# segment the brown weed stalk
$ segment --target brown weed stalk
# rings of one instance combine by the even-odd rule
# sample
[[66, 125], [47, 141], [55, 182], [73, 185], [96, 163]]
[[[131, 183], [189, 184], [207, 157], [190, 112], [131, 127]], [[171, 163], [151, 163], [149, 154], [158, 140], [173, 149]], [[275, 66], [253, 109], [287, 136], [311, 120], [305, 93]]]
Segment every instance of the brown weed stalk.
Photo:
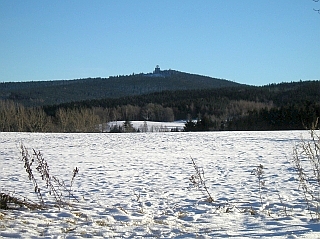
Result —
[[312, 219], [320, 220], [320, 136], [316, 132], [318, 124], [318, 119], [313, 125], [310, 131], [311, 140], [306, 140], [302, 139], [300, 144], [295, 147], [293, 153], [293, 158], [292, 162], [297, 174], [299, 183], [299, 187], [302, 191], [307, 207]]
[[[50, 174], [49, 166], [47, 162], [40, 151], [33, 149], [33, 153], [31, 156], [25, 146], [21, 143], [21, 153], [22, 157], [21, 159], [24, 163], [24, 167], [28, 175], [28, 178], [32, 183], [34, 187], [34, 192], [36, 193], [39, 200], [42, 205], [44, 206], [43, 191], [47, 191], [54, 199], [56, 205], [60, 207], [69, 204], [65, 199], [65, 197], [71, 198], [71, 197], [78, 201], [76, 197], [72, 194], [72, 186], [76, 176], [78, 174], [79, 170], [76, 166], [75, 170], [74, 168], [69, 188], [65, 183], [57, 177]], [[37, 178], [35, 172], [33, 171], [37, 172], [38, 177]], [[42, 182], [42, 188], [39, 182]]]
[[214, 200], [210, 193], [205, 181], [204, 176], [204, 172], [203, 168], [197, 166], [194, 159], [192, 158], [191, 158], [193, 166], [195, 170], [195, 174], [191, 175], [191, 176], [189, 179], [190, 183], [191, 181], [191, 186], [198, 189], [207, 197], [207, 201], [211, 203], [212, 202], [214, 202]]
[[261, 205], [263, 205], [262, 193], [262, 189], [265, 185], [265, 181], [263, 179], [264, 173], [263, 169], [263, 165], [260, 164], [260, 165], [256, 167], [256, 168], [252, 170], [251, 174], [255, 175], [258, 179], [259, 194], [260, 200]]

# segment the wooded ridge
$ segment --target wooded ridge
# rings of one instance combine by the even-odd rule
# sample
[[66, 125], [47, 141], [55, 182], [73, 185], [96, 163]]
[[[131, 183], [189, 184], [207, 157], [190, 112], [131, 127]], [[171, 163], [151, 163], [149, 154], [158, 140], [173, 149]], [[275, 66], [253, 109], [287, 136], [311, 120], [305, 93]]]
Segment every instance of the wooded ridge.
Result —
[[[310, 128], [320, 114], [320, 81], [310, 81], [273, 84], [262, 86], [248, 86], [229, 81], [174, 71], [161, 75], [146, 76], [145, 74], [111, 77], [105, 79], [99, 78], [57, 82], [1, 83], [0, 88], [1, 97], [0, 106], [0, 131], [62, 132], [94, 132], [103, 130], [96, 125], [102, 125], [109, 121], [115, 121], [126, 120], [126, 125], [135, 120], [169, 121], [180, 120], [188, 120], [184, 131], [222, 130], [289, 130]], [[116, 131], [126, 132], [125, 128]], [[112, 82], [113, 86], [107, 87]], [[109, 97], [103, 97], [104, 93]]]
[[13, 100], [26, 106], [35, 106], [52, 105], [70, 102], [94, 99], [113, 98], [146, 94], [156, 92], [166, 91], [189, 90], [215, 88], [226, 87], [241, 86], [241, 84], [227, 80], [208, 77], [171, 70], [160, 71], [160, 74], [134, 74], [126, 76], [114, 76], [107, 78], [90, 78], [73, 80], [26, 82], [8, 82], [0, 83], [0, 99], [5, 100]]

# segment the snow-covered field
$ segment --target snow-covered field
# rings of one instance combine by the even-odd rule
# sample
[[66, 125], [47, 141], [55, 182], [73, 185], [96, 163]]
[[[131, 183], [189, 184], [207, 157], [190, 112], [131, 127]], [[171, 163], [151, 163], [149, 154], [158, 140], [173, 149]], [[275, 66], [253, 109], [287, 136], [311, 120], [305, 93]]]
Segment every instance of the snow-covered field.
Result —
[[[298, 186], [291, 162], [293, 146], [300, 141], [301, 137], [308, 138], [308, 132], [296, 131], [280, 131], [276, 132], [223, 132], [177, 133], [85, 134], [0, 133], [0, 172], [1, 191], [13, 192], [17, 195], [23, 195], [36, 201], [37, 199], [20, 158], [20, 143], [22, 142], [31, 152], [33, 148], [42, 152], [50, 167], [50, 173], [69, 183], [72, 176], [72, 171], [76, 166], [80, 169], [73, 186], [74, 194], [78, 197], [79, 202], [72, 201], [72, 206], [60, 209], [55, 207], [43, 210], [0, 210], [0, 238], [134, 238], [246, 238], [320, 238], [320, 223], [311, 219]], [[206, 184], [215, 201], [211, 203], [207, 201], [207, 195], [191, 187], [189, 179], [195, 172], [191, 158], [195, 160], [197, 165], [203, 167]], [[258, 165], [263, 165], [265, 186], [260, 193], [258, 179], [252, 172]]]

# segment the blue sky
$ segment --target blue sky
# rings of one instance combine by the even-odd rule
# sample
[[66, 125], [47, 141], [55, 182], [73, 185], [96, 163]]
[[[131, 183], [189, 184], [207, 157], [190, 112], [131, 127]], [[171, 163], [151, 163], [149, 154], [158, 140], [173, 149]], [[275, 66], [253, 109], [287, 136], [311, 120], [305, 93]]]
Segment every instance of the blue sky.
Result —
[[314, 79], [320, 79], [320, 15], [312, 9], [320, 8], [320, 4], [309, 0], [163, 0], [51, 0], [0, 0], [0, 82], [13, 81], [30, 81], [95, 77], [105, 77], [153, 71], [155, 65], [160, 65], [161, 69], [171, 69], [225, 79], [247, 84], [256, 85]]

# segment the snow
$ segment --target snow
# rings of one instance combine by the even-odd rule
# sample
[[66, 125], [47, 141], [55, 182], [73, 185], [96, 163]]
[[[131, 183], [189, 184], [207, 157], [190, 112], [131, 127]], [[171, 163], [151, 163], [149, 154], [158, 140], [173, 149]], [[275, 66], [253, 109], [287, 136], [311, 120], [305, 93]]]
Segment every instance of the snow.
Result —
[[[157, 238], [320, 238], [320, 223], [312, 220], [306, 207], [291, 161], [293, 147], [300, 141], [301, 137], [308, 138], [308, 131], [275, 131], [273, 132], [210, 132], [188, 133], [184, 132], [148, 133], [98, 134], [54, 134], [32, 133], [0, 133], [0, 173], [1, 191], [10, 191], [36, 201], [37, 199], [20, 160], [20, 144], [23, 143], [31, 152], [32, 148], [40, 150], [48, 163], [52, 174], [67, 182], [71, 179], [73, 169], [78, 166], [79, 172], [74, 181], [73, 190], [79, 201], [71, 200], [72, 205], [64, 208], [53, 207], [42, 210], [0, 210], [0, 238], [142, 238], [146, 237]], [[204, 170], [205, 182], [215, 202], [207, 202], [207, 195], [192, 186], [189, 179], [195, 172], [191, 158]], [[263, 205], [260, 198], [258, 179], [252, 172], [258, 165], [263, 165], [265, 186], [261, 192]]]

